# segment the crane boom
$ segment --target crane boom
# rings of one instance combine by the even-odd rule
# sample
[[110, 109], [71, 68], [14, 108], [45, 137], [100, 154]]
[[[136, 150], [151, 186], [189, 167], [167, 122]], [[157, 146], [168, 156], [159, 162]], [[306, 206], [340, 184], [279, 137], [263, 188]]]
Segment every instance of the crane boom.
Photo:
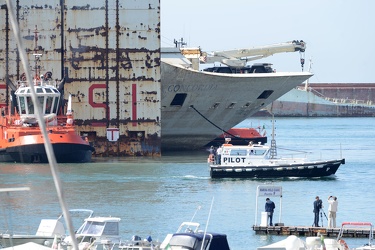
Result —
[[203, 52], [200, 58], [201, 63], [211, 63], [220, 62], [226, 65], [233, 67], [241, 67], [245, 66], [247, 61], [257, 60], [263, 58], [270, 56], [277, 53], [290, 52], [296, 52], [298, 51], [302, 53], [305, 52], [306, 47], [306, 43], [302, 40], [295, 40], [287, 42], [269, 45], [243, 49], [230, 50], [220, 51], [210, 52], [212, 53]]

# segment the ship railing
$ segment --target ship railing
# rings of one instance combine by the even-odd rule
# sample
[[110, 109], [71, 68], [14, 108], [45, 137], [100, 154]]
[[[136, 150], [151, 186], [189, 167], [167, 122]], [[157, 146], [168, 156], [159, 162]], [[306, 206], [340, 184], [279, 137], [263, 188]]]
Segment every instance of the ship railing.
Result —
[[[23, 123], [21, 120], [21, 116], [17, 113], [11, 116], [9, 116], [8, 112], [3, 111], [1, 115], [0, 124], [2, 126], [23, 127], [24, 125], [28, 123]], [[67, 129], [72, 126], [66, 126], [67, 124], [67, 117], [63, 115], [59, 115], [54, 118], [58, 121], [53, 125], [52, 121], [50, 121], [46, 120], [46, 126], [48, 131], [48, 127], [57, 127], [61, 130]], [[40, 130], [39, 126], [30, 126], [27, 128], [31, 129], [36, 128], [34, 129]], [[34, 125], [38, 125], [37, 123]]]
[[[312, 88], [313, 87], [308, 87], [307, 90], [311, 92], [317, 96], [322, 98], [328, 101], [339, 104], [350, 104], [361, 105], [372, 106], [375, 104], [370, 100], [366, 100], [368, 101], [362, 100], [343, 98], [335, 98], [327, 97], [318, 91]], [[305, 87], [300, 86], [296, 88], [300, 90], [305, 90]]]
[[[52, 86], [56, 88], [58, 87], [58, 82], [55, 80], [46, 80], [34, 79], [34, 86]], [[20, 80], [18, 81], [16, 81], [17, 88], [24, 87], [28, 87], [30, 86], [29, 82]]]
[[339, 104], [348, 104], [361, 105], [368, 106], [372, 106], [375, 104], [370, 100], [367, 101], [363, 100], [352, 99], [336, 98], [332, 98], [326, 97], [325, 99], [328, 101]]

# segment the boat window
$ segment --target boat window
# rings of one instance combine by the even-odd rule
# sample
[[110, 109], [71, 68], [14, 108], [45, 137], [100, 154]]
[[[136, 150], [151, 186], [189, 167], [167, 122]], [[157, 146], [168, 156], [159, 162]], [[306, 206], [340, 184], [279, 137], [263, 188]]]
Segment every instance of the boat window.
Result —
[[193, 247], [196, 245], [197, 245], [197, 239], [188, 235], [179, 235], [175, 236], [175, 234], [170, 240], [169, 244], [171, 247], [171, 249], [198, 249]]
[[266, 90], [264, 91], [259, 95], [257, 99], [266, 99], [275, 91], [271, 90]]
[[43, 93], [43, 89], [41, 88], [36, 88], [36, 93]]
[[53, 113], [57, 114], [59, 99], [59, 97], [55, 97], [54, 100], [53, 109], [52, 113]]
[[40, 106], [38, 106], [43, 108], [44, 106], [44, 96], [40, 97], [38, 97], [38, 101], [40, 104]]
[[116, 222], [107, 222], [104, 229], [103, 234], [104, 235], [119, 235], [119, 224]]
[[245, 149], [232, 149], [230, 153], [231, 156], [246, 156], [247, 154], [247, 150]]
[[25, 106], [26, 108], [25, 101], [25, 97], [21, 96], [23, 97], [19, 97], [19, 103], [20, 113], [22, 114], [26, 114], [26, 110]]
[[92, 235], [100, 235], [104, 228], [104, 223], [102, 222], [93, 222], [91, 223], [87, 223], [83, 229], [81, 233], [80, 231], [81, 234]]
[[184, 103], [187, 96], [187, 94], [185, 93], [177, 93], [172, 101], [170, 105], [173, 106], [182, 106]]
[[207, 249], [208, 246], [212, 238], [208, 235], [206, 235], [204, 245], [202, 248], [202, 243], [203, 241], [200, 235], [198, 237], [187, 235], [173, 235], [169, 242], [170, 248], [172, 250], [194, 250]]
[[263, 155], [268, 151], [266, 150], [252, 150], [251, 149], [250, 154], [257, 155]]
[[27, 114], [34, 114], [34, 105], [30, 96], [28, 96], [27, 99], [27, 103], [26, 103], [28, 108], [27, 109], [28, 113], [27, 111]]
[[51, 110], [53, 102], [53, 97], [47, 97], [46, 101], [46, 105], [45, 114], [50, 114], [51, 112]]

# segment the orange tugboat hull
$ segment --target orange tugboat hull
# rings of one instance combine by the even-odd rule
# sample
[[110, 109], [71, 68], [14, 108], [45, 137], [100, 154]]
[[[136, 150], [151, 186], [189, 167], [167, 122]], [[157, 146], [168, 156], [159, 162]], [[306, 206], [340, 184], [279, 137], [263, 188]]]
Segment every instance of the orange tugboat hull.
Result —
[[[0, 162], [12, 162], [35, 163], [47, 163], [48, 160], [44, 145], [44, 139], [39, 127], [29, 127], [6, 125], [8, 118], [1, 117], [2, 123], [1, 129], [0, 152]], [[91, 161], [91, 156], [94, 149], [89, 143], [75, 132], [74, 126], [64, 125], [56, 125], [58, 126], [53, 126], [48, 129], [48, 136], [53, 148], [57, 163], [72, 163], [87, 162]]]

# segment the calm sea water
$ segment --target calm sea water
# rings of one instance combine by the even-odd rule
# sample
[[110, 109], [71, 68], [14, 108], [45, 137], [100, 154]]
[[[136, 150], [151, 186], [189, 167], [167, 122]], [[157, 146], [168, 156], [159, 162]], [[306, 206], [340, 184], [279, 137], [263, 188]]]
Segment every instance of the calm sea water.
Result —
[[[252, 228], [255, 222], [255, 215], [258, 210], [257, 222], [260, 223], [260, 213], [264, 208], [265, 197], [260, 197], [256, 209], [256, 186], [266, 184], [282, 186], [283, 198], [271, 197], [276, 204], [274, 220], [292, 226], [311, 226], [313, 222], [312, 204], [316, 195], [321, 196], [325, 205], [328, 195], [337, 196], [339, 201], [338, 224], [344, 221], [369, 221], [375, 224], [374, 207], [375, 197], [373, 188], [375, 153], [375, 141], [374, 118], [277, 118], [275, 124], [277, 146], [289, 151], [279, 150], [277, 154], [282, 155], [300, 152], [315, 152], [308, 157], [337, 158], [341, 155], [346, 158], [346, 164], [340, 167], [335, 177], [310, 179], [300, 178], [265, 180], [254, 179], [250, 180], [231, 179], [211, 180], [206, 163], [207, 152], [187, 154], [165, 154], [160, 158], [99, 158], [88, 164], [60, 164], [58, 168], [62, 182], [66, 200], [69, 208], [84, 208], [94, 210], [97, 216], [112, 216], [121, 218], [121, 233], [124, 239], [130, 239], [133, 234], [143, 237], [150, 235], [155, 239], [163, 240], [166, 234], [174, 232], [183, 221], [190, 221], [199, 206], [200, 207], [193, 220], [202, 223], [202, 230], [207, 226], [208, 231], [227, 233], [230, 246], [233, 250], [254, 249], [284, 239], [286, 236], [266, 236], [256, 235]], [[41, 218], [56, 218], [61, 212], [49, 165], [17, 164], [0, 164], [0, 188], [29, 186], [32, 191], [13, 193], [9, 196], [0, 193], [0, 229], [12, 228], [16, 231], [35, 233]], [[266, 126], [268, 136], [272, 131], [271, 118], [254, 118], [243, 122], [238, 126]], [[367, 243], [366, 239], [349, 239], [349, 246], [355, 247]], [[323, 217], [323, 225], [327, 226], [327, 220]], [[281, 219], [278, 217], [282, 207]]]

